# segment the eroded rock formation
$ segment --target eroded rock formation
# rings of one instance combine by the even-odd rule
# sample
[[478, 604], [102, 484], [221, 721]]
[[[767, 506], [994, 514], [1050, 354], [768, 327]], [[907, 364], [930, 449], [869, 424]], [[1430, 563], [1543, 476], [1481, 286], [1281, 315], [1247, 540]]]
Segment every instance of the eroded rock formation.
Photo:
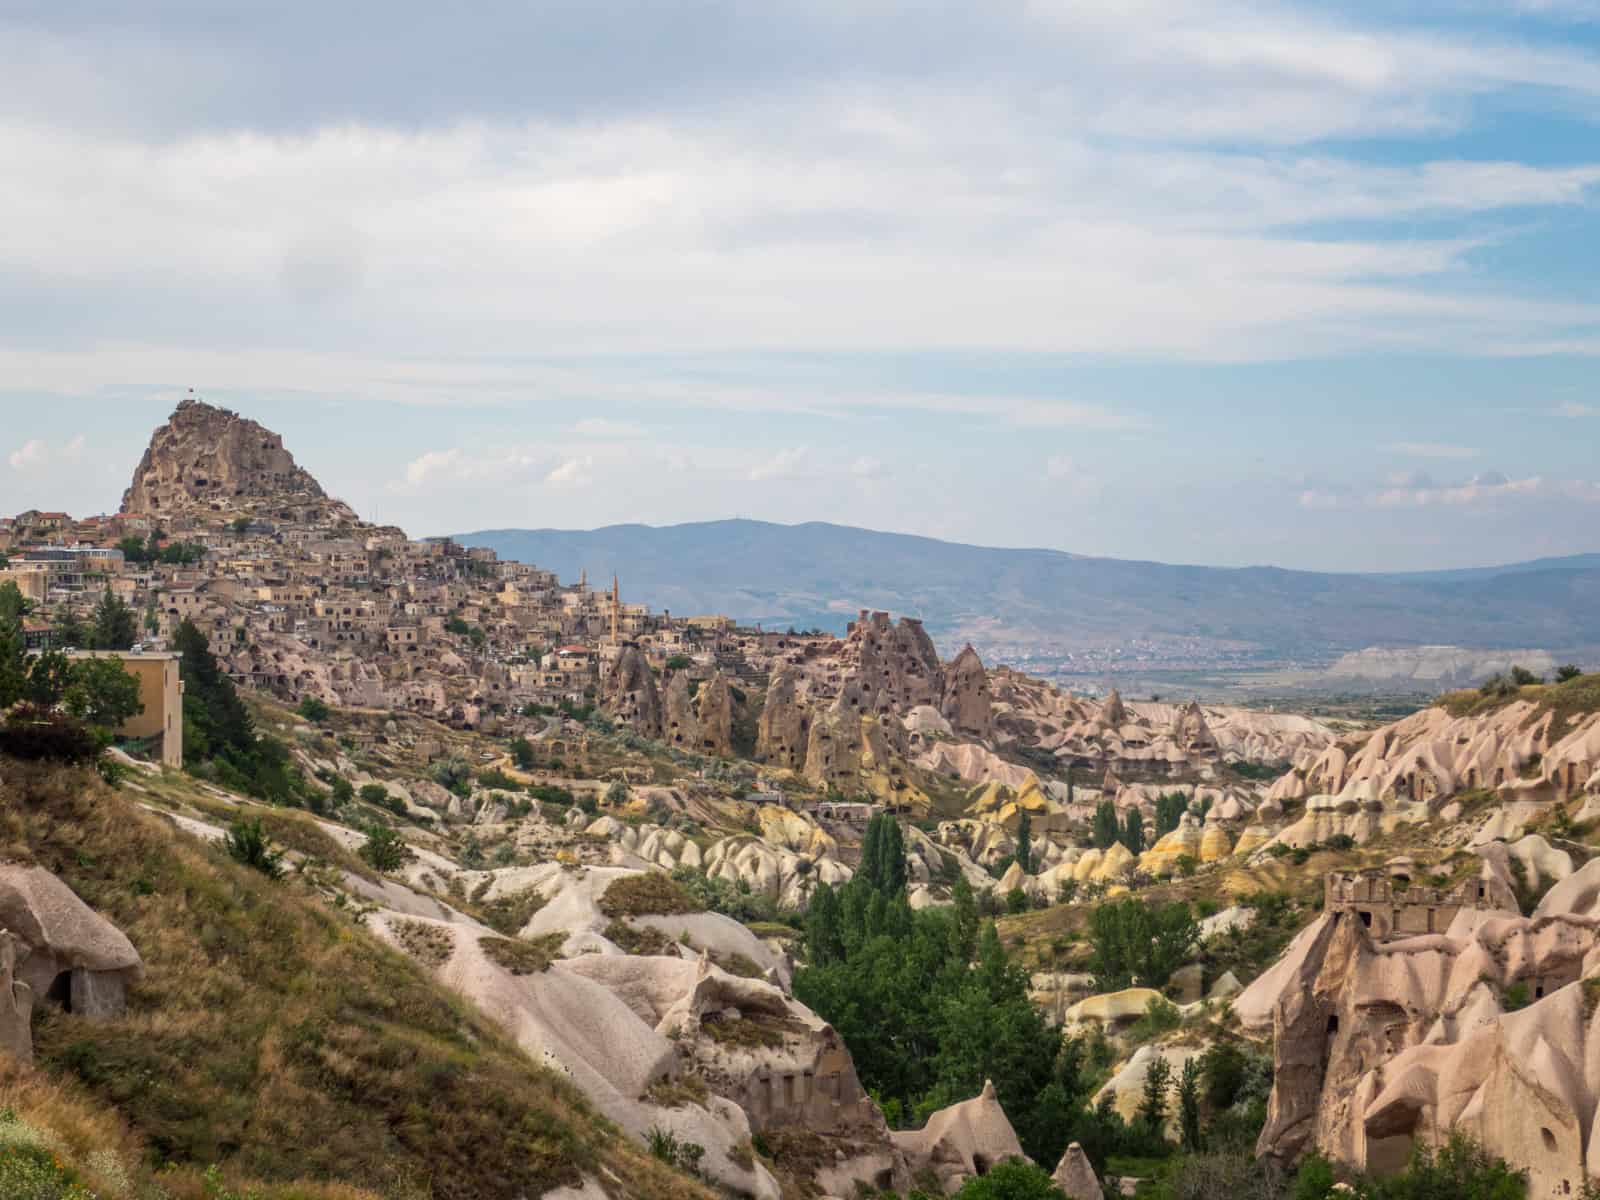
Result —
[[167, 423], [156, 431], [123, 499], [121, 511], [159, 517], [200, 509], [302, 520], [331, 513], [355, 521], [355, 514], [327, 496], [317, 481], [297, 464], [277, 434], [230, 411], [190, 399], [183, 400]]

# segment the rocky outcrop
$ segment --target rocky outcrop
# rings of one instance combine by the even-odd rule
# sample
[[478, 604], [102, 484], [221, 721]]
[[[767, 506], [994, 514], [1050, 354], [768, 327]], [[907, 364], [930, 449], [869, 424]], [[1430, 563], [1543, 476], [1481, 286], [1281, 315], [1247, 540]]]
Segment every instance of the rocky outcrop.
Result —
[[810, 716], [807, 708], [798, 698], [799, 671], [786, 665], [771, 676], [765, 703], [758, 719], [756, 756], [759, 760], [779, 767], [798, 770], [804, 768], [809, 742]]
[[[568, 1075], [606, 1116], [636, 1138], [658, 1128], [705, 1148], [700, 1167], [709, 1181], [735, 1194], [778, 1200], [778, 1184], [747, 1148], [755, 1134], [792, 1127], [835, 1141], [841, 1151], [829, 1160], [830, 1182], [839, 1194], [854, 1194], [857, 1180], [878, 1187], [908, 1183], [881, 1114], [859, 1083], [848, 1050], [833, 1028], [789, 995], [783, 960], [737, 923], [713, 913], [607, 916], [599, 904], [612, 884], [640, 873], [612, 868], [564, 869], [555, 863], [483, 874], [483, 899], [535, 890], [545, 901], [517, 939], [505, 939], [469, 920], [439, 921], [380, 911], [369, 922], [378, 934], [408, 953], [504, 1027], [535, 1058]], [[633, 930], [644, 952], [627, 954], [605, 936], [620, 922]], [[551, 939], [562, 941], [561, 956], [544, 966], [530, 952], [549, 957]], [[475, 872], [462, 877], [478, 895]]]
[[988, 675], [976, 651], [969, 643], [956, 657], [945, 672], [945, 686], [940, 710], [954, 732], [987, 739], [993, 735], [993, 722]]
[[1600, 785], [1600, 712], [1565, 719], [1529, 700], [1516, 700], [1490, 713], [1455, 717], [1445, 707], [1432, 707], [1361, 737], [1341, 741], [1278, 780], [1268, 795], [1281, 801], [1327, 799], [1393, 813], [1415, 807], [1422, 816], [1438, 812], [1449, 798], [1469, 789], [1492, 789], [1504, 795], [1565, 799]]
[[31, 1062], [30, 1015], [37, 1003], [50, 1003], [89, 1018], [112, 1018], [125, 1013], [127, 986], [142, 977], [144, 963], [123, 933], [88, 907], [53, 874], [39, 867], [11, 864], [0, 866], [0, 1046]]
[[733, 698], [731, 688], [722, 673], [718, 670], [701, 687], [697, 696], [696, 714], [699, 739], [696, 749], [702, 754], [725, 757], [732, 755]]
[[843, 649], [846, 661], [854, 660], [856, 677], [865, 689], [879, 698], [875, 709], [880, 715], [905, 713], [920, 705], [940, 706], [944, 696], [944, 673], [936, 650], [920, 620], [904, 617], [892, 624], [887, 613], [862, 610], [858, 620], [852, 623]]
[[[1378, 917], [1391, 931], [1398, 926], [1423, 927], [1425, 914], [1401, 914], [1364, 902], [1335, 905], [1293, 941], [1282, 959], [1234, 1000], [1234, 1011], [1247, 1029], [1273, 1032], [1275, 1052], [1274, 1086], [1258, 1151], [1291, 1158], [1312, 1146], [1359, 1168], [1382, 1171], [1400, 1165], [1415, 1140], [1436, 1137], [1446, 1108], [1469, 1113], [1472, 1090], [1452, 1090], [1450, 1104], [1430, 1102], [1416, 1075], [1401, 1093], [1394, 1093], [1400, 1065], [1460, 1059], [1486, 1026], [1504, 1026], [1507, 993], [1515, 988], [1537, 1007], [1600, 967], [1600, 926], [1589, 916], [1558, 909], [1582, 906], [1585, 890], [1579, 872], [1550, 892], [1551, 908], [1530, 918], [1490, 908], [1461, 907], [1445, 932], [1377, 939]], [[1513, 1133], [1490, 1119], [1479, 1127], [1488, 1149], [1521, 1165], [1530, 1162]], [[1569, 1120], [1551, 1125], [1556, 1142], [1591, 1116], [1595, 1098], [1556, 1093], [1555, 1099], [1572, 1111]], [[1484, 876], [1485, 895], [1492, 899], [1493, 865], [1489, 863]], [[1530, 1046], [1523, 1062], [1540, 1063], [1543, 1053]], [[1547, 1070], [1534, 1066], [1541, 1083]]]
[[605, 678], [602, 687], [602, 702], [607, 712], [645, 737], [660, 738], [663, 734], [663, 706], [653, 673], [642, 651], [631, 645], [623, 648]]
[[986, 1082], [980, 1096], [934, 1113], [922, 1130], [893, 1133], [894, 1144], [904, 1155], [913, 1177], [929, 1171], [947, 1194], [957, 1191], [966, 1180], [986, 1174], [990, 1168], [1010, 1159], [1026, 1159], [1016, 1135], [997, 1098], [992, 1082]]
[[1124, 765], [1169, 770], [1199, 769], [1218, 762], [1291, 763], [1319, 753], [1334, 741], [1334, 732], [1318, 721], [1299, 716], [1193, 703], [1181, 706], [1156, 702], [1126, 703], [1115, 690], [1101, 703], [1072, 696], [1049, 684], [1004, 667], [989, 672], [995, 735], [1050, 752], [1065, 763], [1091, 767]]
[[1073, 1142], [1068, 1147], [1052, 1175], [1052, 1181], [1069, 1200], [1103, 1200], [1104, 1192], [1088, 1158], [1079, 1143]]
[[332, 514], [354, 522], [355, 514], [327, 496], [316, 480], [298, 465], [283, 445], [281, 437], [253, 421], [191, 398], [181, 401], [169, 422], [157, 430], [122, 500], [122, 511], [160, 517], [197, 512], [244, 513], [301, 520]]

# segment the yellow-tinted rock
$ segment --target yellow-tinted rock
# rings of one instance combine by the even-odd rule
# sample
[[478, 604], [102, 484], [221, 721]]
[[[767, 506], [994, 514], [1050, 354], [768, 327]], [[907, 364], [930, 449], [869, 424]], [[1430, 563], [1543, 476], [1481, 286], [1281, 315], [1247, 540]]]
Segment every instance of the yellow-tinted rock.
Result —
[[1246, 828], [1240, 836], [1233, 850], [1235, 856], [1247, 856], [1268, 843], [1273, 836], [1271, 831], [1260, 825], [1253, 825]]
[[1233, 843], [1229, 834], [1220, 826], [1213, 825], [1206, 828], [1201, 839], [1199, 857], [1202, 863], [1216, 862], [1229, 857], [1233, 850]]
[[1068, 1025], [1088, 1021], [1107, 1023], [1136, 1019], [1143, 1016], [1151, 1001], [1164, 998], [1158, 990], [1141, 987], [1135, 987], [1116, 992], [1099, 994], [1085, 998], [1066, 1010], [1062, 1021]]

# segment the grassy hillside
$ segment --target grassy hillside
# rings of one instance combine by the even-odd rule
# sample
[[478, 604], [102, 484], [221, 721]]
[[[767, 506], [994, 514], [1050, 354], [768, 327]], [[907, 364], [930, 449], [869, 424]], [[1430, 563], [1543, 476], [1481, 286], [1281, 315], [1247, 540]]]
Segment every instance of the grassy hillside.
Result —
[[670, 1171], [599, 1118], [574, 1087], [532, 1062], [487, 1022], [294, 878], [274, 883], [181, 834], [87, 772], [0, 761], [0, 858], [48, 867], [130, 937], [146, 960], [147, 978], [132, 990], [126, 1017], [98, 1024], [48, 1009], [36, 1013], [34, 1032], [39, 1068], [59, 1080], [72, 1081], [81, 1111], [120, 1114], [145, 1161], [190, 1169], [169, 1178], [177, 1189], [206, 1167], [220, 1163], [226, 1174], [271, 1185], [263, 1200], [334, 1200], [365, 1192], [391, 1200], [512, 1200], [590, 1175], [608, 1179], [619, 1196], [690, 1200], [707, 1195], [698, 1185]]

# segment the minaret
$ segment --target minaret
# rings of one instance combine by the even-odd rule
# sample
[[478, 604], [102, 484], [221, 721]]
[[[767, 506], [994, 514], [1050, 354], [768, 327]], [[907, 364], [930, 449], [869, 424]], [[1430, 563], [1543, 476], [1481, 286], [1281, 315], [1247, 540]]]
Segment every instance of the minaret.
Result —
[[611, 600], [611, 640], [613, 645], [620, 645], [619, 635], [620, 592], [618, 576], [614, 573]]

